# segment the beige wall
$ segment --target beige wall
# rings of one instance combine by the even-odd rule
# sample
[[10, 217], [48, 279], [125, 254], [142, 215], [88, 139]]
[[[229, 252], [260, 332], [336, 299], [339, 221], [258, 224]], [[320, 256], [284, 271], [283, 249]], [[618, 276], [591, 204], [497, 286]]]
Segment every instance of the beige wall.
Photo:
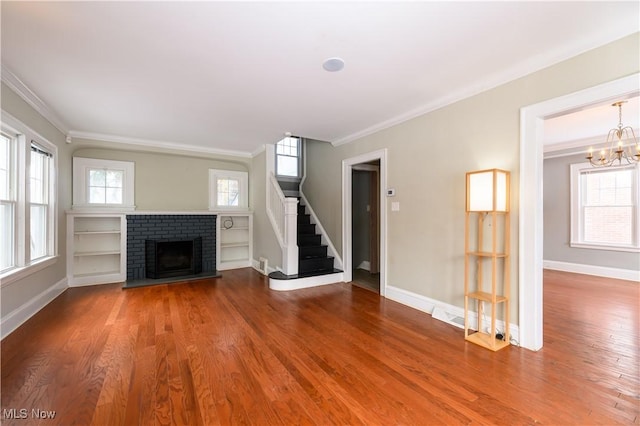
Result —
[[388, 148], [388, 186], [396, 189], [395, 201], [400, 202], [400, 212], [390, 212], [390, 199], [385, 199], [388, 220], [387, 239], [387, 284], [456, 306], [463, 306], [464, 201], [465, 197], [465, 172], [488, 168], [502, 168], [511, 171], [512, 193], [512, 240], [512, 318], [517, 321], [517, 296], [519, 172], [520, 108], [574, 92], [638, 72], [640, 68], [640, 34], [636, 34], [540, 71], [345, 145], [334, 147], [328, 144], [308, 143], [307, 177], [303, 189], [337, 249], [342, 254], [341, 162], [345, 159], [383, 148]]
[[175, 152], [143, 151], [139, 148], [129, 147], [104, 148], [105, 143], [95, 141], [79, 140], [73, 140], [73, 156], [91, 158], [128, 161], [133, 161], [135, 165], [135, 200], [136, 210], [147, 211], [189, 211], [208, 210], [208, 188], [209, 182], [208, 169], [218, 169], [240, 171], [249, 171], [251, 159], [231, 156], [197, 155]]
[[282, 252], [276, 237], [275, 232], [266, 214], [266, 152], [263, 150], [260, 154], [256, 155], [252, 160], [250, 179], [250, 197], [254, 214], [254, 230], [253, 234], [254, 238], [253, 255], [254, 259], [258, 259], [263, 256], [268, 259], [270, 268], [282, 267]]
[[1, 86], [1, 109], [11, 115], [58, 147], [58, 170], [57, 223], [58, 229], [57, 250], [59, 255], [55, 264], [32, 274], [22, 279], [1, 287], [1, 294], [0, 313], [4, 319], [7, 315], [45, 293], [53, 286], [66, 278], [66, 223], [65, 210], [71, 206], [71, 161], [70, 148], [65, 142], [65, 136], [57, 129], [4, 84]]

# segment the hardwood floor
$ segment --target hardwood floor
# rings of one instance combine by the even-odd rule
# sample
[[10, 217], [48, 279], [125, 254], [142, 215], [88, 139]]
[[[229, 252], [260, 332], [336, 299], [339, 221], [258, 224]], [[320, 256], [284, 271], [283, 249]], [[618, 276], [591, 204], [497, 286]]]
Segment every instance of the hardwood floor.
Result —
[[[1, 400], [3, 425], [45, 425], [258, 424], [365, 424], [369, 425], [412, 424], [636, 424], [640, 422], [639, 284], [549, 271], [545, 272], [545, 347], [537, 353], [512, 346], [496, 353], [464, 341], [461, 330], [351, 284], [338, 284], [286, 293], [270, 291], [266, 279], [251, 269], [225, 271], [222, 278], [125, 290], [119, 284], [69, 289], [1, 343]], [[54, 419], [36, 419], [33, 410], [55, 411]]]

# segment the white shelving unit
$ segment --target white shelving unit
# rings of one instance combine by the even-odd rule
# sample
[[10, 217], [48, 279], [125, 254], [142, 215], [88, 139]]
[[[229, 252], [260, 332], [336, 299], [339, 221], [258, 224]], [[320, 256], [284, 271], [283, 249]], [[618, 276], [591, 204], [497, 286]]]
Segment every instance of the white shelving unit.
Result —
[[253, 217], [251, 212], [244, 213], [221, 213], [217, 215], [216, 262], [216, 269], [223, 270], [247, 267], [251, 267], [253, 246], [252, 239], [252, 231]]
[[78, 286], [122, 282], [126, 280], [126, 216], [122, 214], [81, 213], [67, 212], [67, 265], [69, 286]]

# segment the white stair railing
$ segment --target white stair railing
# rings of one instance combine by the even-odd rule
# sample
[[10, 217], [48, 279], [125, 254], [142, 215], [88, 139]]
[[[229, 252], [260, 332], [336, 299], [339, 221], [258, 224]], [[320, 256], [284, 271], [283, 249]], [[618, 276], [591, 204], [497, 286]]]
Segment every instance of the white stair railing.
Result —
[[282, 265], [283, 273], [287, 275], [296, 275], [298, 271], [297, 221], [297, 206], [298, 202], [297, 198], [285, 197], [273, 173], [269, 174], [268, 191], [266, 202], [267, 206], [267, 214], [272, 224], [279, 244], [282, 250]]

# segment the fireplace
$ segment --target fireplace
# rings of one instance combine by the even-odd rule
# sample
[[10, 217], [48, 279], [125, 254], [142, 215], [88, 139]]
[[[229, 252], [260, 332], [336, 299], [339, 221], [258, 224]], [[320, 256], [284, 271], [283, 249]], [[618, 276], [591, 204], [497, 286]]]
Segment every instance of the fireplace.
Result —
[[202, 272], [202, 238], [198, 237], [193, 239], [175, 239], [145, 240], [145, 259], [146, 277], [154, 279], [193, 275]]

